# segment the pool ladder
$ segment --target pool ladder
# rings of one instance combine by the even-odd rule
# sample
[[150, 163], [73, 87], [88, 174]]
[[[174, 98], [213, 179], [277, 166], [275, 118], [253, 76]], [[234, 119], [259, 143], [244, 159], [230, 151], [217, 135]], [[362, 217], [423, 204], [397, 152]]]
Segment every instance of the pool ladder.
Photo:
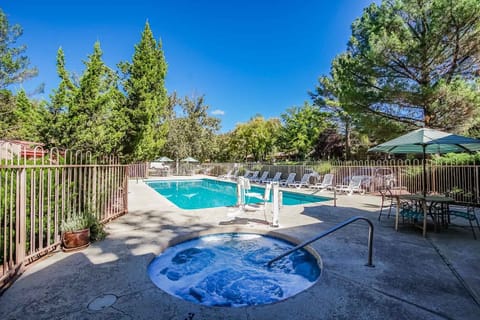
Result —
[[362, 220], [366, 221], [369, 225], [368, 246], [368, 261], [366, 265], [370, 267], [374, 267], [372, 260], [373, 235], [374, 227], [372, 223], [369, 219], [359, 216], [355, 216], [323, 232], [319, 235], [311, 239], [304, 242], [284, 253], [270, 260], [267, 264], [269, 268], [273, 263], [294, 252], [336, 231], [358, 220]]

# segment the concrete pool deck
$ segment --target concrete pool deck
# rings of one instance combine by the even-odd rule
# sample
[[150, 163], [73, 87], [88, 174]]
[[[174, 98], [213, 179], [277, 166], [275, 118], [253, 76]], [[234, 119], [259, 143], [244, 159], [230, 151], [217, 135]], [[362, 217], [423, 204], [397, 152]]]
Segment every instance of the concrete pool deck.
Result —
[[[177, 208], [142, 182], [129, 181], [129, 213], [108, 224], [106, 228], [108, 235], [106, 239], [93, 244], [85, 250], [73, 253], [56, 252], [49, 257], [29, 266], [22, 276], [0, 297], [0, 319], [176, 319], [180, 320], [245, 319], [480, 319], [480, 240], [474, 240], [470, 228], [454, 226], [436, 234], [430, 228], [426, 238], [422, 238], [420, 230], [409, 226], [403, 226], [395, 233], [393, 217], [377, 220], [381, 198], [367, 195], [337, 196], [337, 207], [331, 201], [306, 205], [283, 207], [280, 214], [280, 228], [273, 228], [263, 223], [263, 212], [247, 213], [234, 217], [231, 208], [222, 208], [185, 211]], [[323, 269], [320, 280], [311, 287], [297, 295], [280, 302], [267, 305], [236, 308], [202, 306], [173, 297], [156, 287], [148, 277], [146, 270], [150, 261], [172, 242], [207, 233], [239, 231], [274, 233], [304, 241], [353, 216], [364, 216], [375, 224], [373, 252], [374, 269], [366, 266], [368, 225], [363, 221], [356, 222], [310, 245], [322, 256]], [[320, 195], [333, 196], [328, 191]]]

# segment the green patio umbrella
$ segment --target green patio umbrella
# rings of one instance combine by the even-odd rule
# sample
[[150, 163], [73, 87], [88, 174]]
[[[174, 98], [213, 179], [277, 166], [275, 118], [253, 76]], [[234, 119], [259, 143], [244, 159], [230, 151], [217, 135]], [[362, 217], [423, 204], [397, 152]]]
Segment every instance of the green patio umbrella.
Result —
[[172, 162], [173, 160], [165, 156], [162, 156], [162, 157], [155, 159], [154, 162]]
[[411, 153], [422, 154], [423, 162], [423, 194], [426, 195], [426, 183], [427, 179], [426, 166], [426, 153], [430, 154], [439, 153], [437, 154], [450, 153], [473, 152], [480, 151], [480, 140], [427, 128], [421, 128], [371, 148], [368, 151], [398, 154], [409, 154]]

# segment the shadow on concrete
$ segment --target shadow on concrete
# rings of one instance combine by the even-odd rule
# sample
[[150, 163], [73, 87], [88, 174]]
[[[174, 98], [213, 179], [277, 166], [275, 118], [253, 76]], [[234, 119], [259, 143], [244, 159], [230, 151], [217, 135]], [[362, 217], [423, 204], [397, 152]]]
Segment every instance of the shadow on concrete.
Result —
[[[108, 238], [80, 252], [66, 254], [60, 252], [31, 266], [0, 299], [0, 313], [3, 319], [170, 319], [273, 319], [289, 319], [293, 318], [316, 319], [350, 318], [363, 319], [477, 319], [480, 309], [475, 293], [480, 284], [477, 268], [480, 264], [479, 243], [472, 239], [467, 230], [457, 230], [453, 232], [431, 233], [425, 240], [418, 229], [406, 226], [396, 233], [393, 228], [394, 218], [377, 220], [378, 212], [373, 204], [361, 197], [356, 206], [326, 204], [307, 206], [298, 209], [283, 207], [280, 218], [281, 228], [269, 228], [265, 221], [254, 214], [226, 219], [228, 209], [217, 214], [212, 211], [187, 212], [182, 210], [135, 210], [107, 225]], [[273, 236], [279, 235], [304, 241], [353, 216], [368, 217], [374, 224], [374, 268], [366, 267], [368, 225], [361, 220], [311, 244], [321, 257], [324, 268], [320, 280], [305, 291], [282, 302], [269, 305], [241, 308], [208, 307], [194, 304], [169, 295], [155, 286], [147, 275], [147, 268], [152, 259], [167, 247], [182, 241], [208, 233], [229, 232], [254, 232], [259, 229]], [[117, 299], [114, 304], [99, 311], [88, 310], [88, 306], [95, 298], [106, 294], [114, 295]]]

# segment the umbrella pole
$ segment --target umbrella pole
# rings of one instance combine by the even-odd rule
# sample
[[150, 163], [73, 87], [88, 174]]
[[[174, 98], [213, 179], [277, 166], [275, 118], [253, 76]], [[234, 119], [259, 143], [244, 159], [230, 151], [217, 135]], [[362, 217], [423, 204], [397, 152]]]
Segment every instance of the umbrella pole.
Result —
[[425, 198], [427, 191], [427, 180], [426, 163], [426, 144], [422, 145], [423, 151], [423, 195]]

